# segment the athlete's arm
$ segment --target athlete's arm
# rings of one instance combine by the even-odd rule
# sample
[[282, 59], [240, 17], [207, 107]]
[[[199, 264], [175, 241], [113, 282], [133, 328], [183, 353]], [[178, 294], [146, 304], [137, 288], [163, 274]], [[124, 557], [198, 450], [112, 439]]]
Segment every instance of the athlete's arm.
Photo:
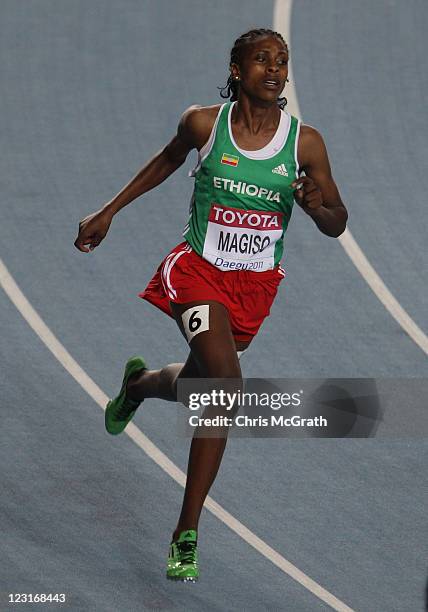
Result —
[[79, 224], [79, 234], [74, 244], [81, 252], [89, 252], [99, 245], [107, 233], [114, 215], [127, 205], [143, 194], [160, 184], [184, 163], [190, 151], [195, 148], [201, 148], [208, 138], [215, 119], [211, 121], [211, 106], [207, 109], [193, 106], [186, 110], [181, 118], [176, 134], [173, 138], [163, 149], [147, 162], [137, 175], [111, 200], [104, 205], [100, 210], [84, 218]]
[[209, 137], [209, 132], [201, 144], [203, 138], [206, 131], [205, 108], [193, 106], [184, 112], [178, 126], [177, 133], [167, 145], [149, 161], [145, 165], [141, 170], [105, 207], [115, 214], [125, 206], [143, 194], [154, 188], [166, 179], [184, 163], [190, 151], [203, 145]]
[[342, 201], [337, 187], [333, 179], [327, 152], [324, 142], [319, 132], [310, 126], [302, 125], [298, 145], [298, 158], [300, 170], [305, 172], [306, 176], [296, 179], [291, 186], [296, 187], [295, 200], [301, 207], [314, 221], [320, 230], [328, 236], [337, 237], [345, 230], [348, 216], [347, 211]]

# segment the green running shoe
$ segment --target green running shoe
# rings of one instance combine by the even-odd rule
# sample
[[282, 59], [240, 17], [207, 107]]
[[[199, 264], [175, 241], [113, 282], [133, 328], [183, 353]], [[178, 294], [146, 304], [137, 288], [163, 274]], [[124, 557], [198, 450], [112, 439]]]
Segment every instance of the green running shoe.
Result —
[[141, 357], [136, 356], [131, 358], [127, 361], [121, 389], [118, 396], [107, 403], [105, 414], [105, 425], [107, 432], [113, 435], [120, 434], [125, 428], [134, 415], [141, 402], [132, 400], [126, 397], [126, 388], [129, 377], [138, 370], [147, 369], [145, 362]]
[[187, 530], [180, 533], [177, 541], [171, 543], [169, 551], [167, 566], [167, 578], [185, 582], [196, 582], [199, 577], [198, 561], [197, 542], [197, 532], [194, 530]]

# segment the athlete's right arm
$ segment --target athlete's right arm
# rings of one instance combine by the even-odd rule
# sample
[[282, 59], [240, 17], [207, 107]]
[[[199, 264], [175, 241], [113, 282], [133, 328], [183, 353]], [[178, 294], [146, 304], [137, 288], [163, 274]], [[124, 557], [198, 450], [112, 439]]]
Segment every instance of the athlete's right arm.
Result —
[[101, 209], [81, 220], [79, 224], [79, 234], [74, 244], [81, 252], [89, 252], [99, 245], [107, 233], [114, 215], [120, 210], [137, 198], [160, 184], [184, 163], [190, 151], [195, 148], [200, 149], [208, 138], [212, 127], [203, 108], [194, 106], [186, 110], [181, 118], [176, 135], [163, 149], [147, 162], [137, 175], [111, 200], [104, 205]]

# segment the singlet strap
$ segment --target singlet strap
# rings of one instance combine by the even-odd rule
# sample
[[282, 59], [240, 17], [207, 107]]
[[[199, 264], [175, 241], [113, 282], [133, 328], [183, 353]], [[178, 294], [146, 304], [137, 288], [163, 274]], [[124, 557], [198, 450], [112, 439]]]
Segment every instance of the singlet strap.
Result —
[[196, 166], [190, 171], [187, 176], [194, 177], [197, 172], [200, 168], [203, 162], [209, 155], [213, 147], [216, 137], [218, 124], [222, 113], [225, 107], [228, 106], [228, 103], [223, 103], [219, 109], [213, 126], [209, 137], [207, 141], [203, 146], [198, 153], [198, 158]]

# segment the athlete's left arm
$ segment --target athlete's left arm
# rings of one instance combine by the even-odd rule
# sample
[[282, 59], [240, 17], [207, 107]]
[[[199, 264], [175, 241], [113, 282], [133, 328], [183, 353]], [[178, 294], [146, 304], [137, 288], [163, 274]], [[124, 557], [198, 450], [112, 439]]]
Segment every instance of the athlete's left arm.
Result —
[[306, 176], [301, 177], [292, 183], [292, 187], [296, 189], [294, 196], [296, 201], [307, 214], [314, 220], [320, 231], [329, 236], [337, 237], [345, 231], [348, 214], [342, 201], [337, 187], [333, 179], [327, 152], [324, 142], [319, 132], [310, 126], [302, 125], [298, 145], [298, 158], [300, 170], [305, 172]]

